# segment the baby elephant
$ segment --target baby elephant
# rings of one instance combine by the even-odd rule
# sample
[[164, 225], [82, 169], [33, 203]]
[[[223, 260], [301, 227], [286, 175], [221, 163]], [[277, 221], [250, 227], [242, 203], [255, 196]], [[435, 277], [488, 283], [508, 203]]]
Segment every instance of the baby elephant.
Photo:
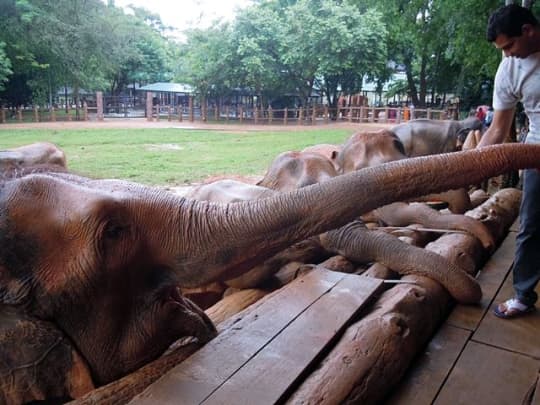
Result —
[[58, 166], [63, 168], [67, 168], [65, 154], [60, 148], [53, 144], [48, 142], [39, 142], [14, 148], [5, 150], [0, 150], [0, 171], [14, 170], [43, 165], [49, 165]]

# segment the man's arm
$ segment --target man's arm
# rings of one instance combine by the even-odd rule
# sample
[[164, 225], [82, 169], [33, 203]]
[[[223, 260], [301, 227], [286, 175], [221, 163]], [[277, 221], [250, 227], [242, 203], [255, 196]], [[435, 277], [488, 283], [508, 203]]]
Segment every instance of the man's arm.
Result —
[[493, 119], [489, 128], [483, 135], [477, 147], [481, 147], [496, 144], [502, 143], [510, 132], [511, 127], [514, 116], [515, 108], [504, 110], [495, 110], [493, 115]]

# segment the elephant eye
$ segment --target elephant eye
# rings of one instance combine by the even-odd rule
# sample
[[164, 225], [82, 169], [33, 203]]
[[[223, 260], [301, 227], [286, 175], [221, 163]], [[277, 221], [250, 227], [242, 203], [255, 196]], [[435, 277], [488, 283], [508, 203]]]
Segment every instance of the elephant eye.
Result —
[[124, 235], [127, 232], [128, 228], [127, 226], [124, 226], [114, 222], [109, 222], [106, 226], [104, 230], [104, 234], [105, 238], [106, 238], [114, 240], [118, 239]]

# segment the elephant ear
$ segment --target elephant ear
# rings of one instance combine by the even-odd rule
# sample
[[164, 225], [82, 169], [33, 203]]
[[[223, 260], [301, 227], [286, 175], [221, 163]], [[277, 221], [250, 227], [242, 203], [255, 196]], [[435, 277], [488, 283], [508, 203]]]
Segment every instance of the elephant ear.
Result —
[[25, 278], [15, 278], [6, 267], [0, 264], [0, 303], [8, 305], [21, 305], [29, 300], [30, 293], [30, 282]]

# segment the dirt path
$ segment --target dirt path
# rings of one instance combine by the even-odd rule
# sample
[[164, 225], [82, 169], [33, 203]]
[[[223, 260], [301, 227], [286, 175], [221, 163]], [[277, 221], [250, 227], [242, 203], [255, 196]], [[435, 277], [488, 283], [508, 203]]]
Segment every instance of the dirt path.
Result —
[[30, 123], [18, 123], [0, 124], [0, 131], [5, 130], [32, 129], [50, 129], [61, 130], [91, 128], [100, 128], [104, 129], [109, 128], [119, 129], [123, 128], [127, 129], [134, 128], [172, 128], [198, 130], [232, 131], [236, 133], [240, 131], [302, 131], [320, 129], [341, 129], [364, 130], [374, 130], [382, 128], [389, 128], [395, 124], [369, 123], [352, 123], [346, 122], [312, 125], [297, 125], [293, 124], [285, 125], [276, 125], [258, 124], [260, 125], [227, 123], [214, 124], [197, 122], [180, 122], [161, 120], [157, 122], [150, 122], [143, 118], [133, 118], [131, 119], [107, 119], [103, 121], [65, 121]]

